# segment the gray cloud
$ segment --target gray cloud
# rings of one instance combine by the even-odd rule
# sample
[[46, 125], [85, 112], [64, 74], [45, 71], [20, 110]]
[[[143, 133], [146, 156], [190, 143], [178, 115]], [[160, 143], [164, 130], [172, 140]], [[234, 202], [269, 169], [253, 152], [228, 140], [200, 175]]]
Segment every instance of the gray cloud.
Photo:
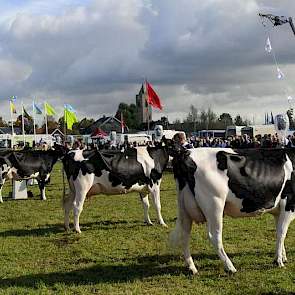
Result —
[[[192, 103], [199, 108], [210, 107], [219, 112], [224, 111], [262, 118], [265, 111], [280, 112], [287, 108], [286, 93], [295, 96], [292, 86], [292, 75], [295, 71], [294, 64], [294, 36], [287, 25], [272, 29], [269, 24], [272, 42], [282, 69], [288, 78], [284, 82], [276, 80], [276, 71], [271, 58], [264, 50], [266, 33], [257, 15], [259, 11], [268, 11], [280, 14], [295, 15], [295, 3], [291, 1], [280, 1], [280, 8], [277, 1], [239, 0], [211, 0], [205, 1], [187, 0], [180, 3], [176, 0], [145, 0], [97, 1], [87, 2], [77, 1], [75, 6], [70, 7], [59, 1], [57, 6], [51, 6], [45, 2], [41, 5], [17, 8], [2, 13], [8, 21], [0, 25], [1, 46], [0, 51], [0, 94], [3, 99], [11, 95], [17, 95], [23, 99], [26, 104], [31, 104], [31, 99], [47, 100], [61, 110], [64, 102], [73, 104], [77, 110], [80, 117], [86, 115], [97, 118], [103, 114], [114, 114], [119, 102], [124, 101], [130, 103], [135, 101], [135, 96], [145, 76], [151, 81], [162, 98], [165, 108], [163, 113], [155, 111], [156, 118], [164, 114], [170, 118], [183, 117]], [[8, 105], [7, 100], [2, 100], [0, 107], [4, 110]]]

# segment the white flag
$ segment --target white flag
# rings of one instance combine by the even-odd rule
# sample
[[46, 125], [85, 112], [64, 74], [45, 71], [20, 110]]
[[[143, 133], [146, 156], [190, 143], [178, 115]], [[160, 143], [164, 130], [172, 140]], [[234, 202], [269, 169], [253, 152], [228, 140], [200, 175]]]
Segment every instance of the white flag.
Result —
[[283, 79], [285, 76], [283, 72], [277, 67], [277, 78], [279, 79]]
[[289, 103], [293, 100], [293, 97], [292, 96], [288, 96], [287, 99]]
[[266, 42], [265, 49], [266, 52], [271, 53], [272, 49], [271, 42], [270, 43], [270, 38], [268, 37]]

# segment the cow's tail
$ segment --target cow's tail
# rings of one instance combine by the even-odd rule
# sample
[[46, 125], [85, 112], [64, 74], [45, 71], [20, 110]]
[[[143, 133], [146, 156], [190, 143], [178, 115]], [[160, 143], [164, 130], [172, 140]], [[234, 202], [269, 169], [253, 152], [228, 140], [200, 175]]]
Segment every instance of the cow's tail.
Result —
[[169, 246], [172, 248], [176, 249], [182, 247], [183, 243], [183, 230], [184, 232], [183, 225], [183, 220], [185, 212], [184, 200], [183, 197], [184, 197], [182, 192], [178, 190], [178, 212], [177, 216], [176, 225], [174, 229], [170, 232], [169, 237]]

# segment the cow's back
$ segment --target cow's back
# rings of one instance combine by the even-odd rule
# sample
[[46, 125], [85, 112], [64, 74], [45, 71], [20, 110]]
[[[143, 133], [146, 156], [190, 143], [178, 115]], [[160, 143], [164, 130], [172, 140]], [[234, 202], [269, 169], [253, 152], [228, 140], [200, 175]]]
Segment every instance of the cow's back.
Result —
[[[188, 184], [197, 201], [201, 198], [203, 203], [209, 198], [217, 197], [225, 200], [229, 209], [228, 214], [234, 216], [251, 214], [260, 211], [271, 210], [277, 205], [286, 180], [290, 176], [292, 169], [291, 163], [284, 150], [280, 149], [276, 150], [241, 150], [210, 148], [199, 148], [188, 151], [184, 162], [183, 158], [177, 168], [180, 182]], [[186, 163], [192, 162], [196, 167], [192, 170]], [[191, 169], [190, 173], [187, 172]]]

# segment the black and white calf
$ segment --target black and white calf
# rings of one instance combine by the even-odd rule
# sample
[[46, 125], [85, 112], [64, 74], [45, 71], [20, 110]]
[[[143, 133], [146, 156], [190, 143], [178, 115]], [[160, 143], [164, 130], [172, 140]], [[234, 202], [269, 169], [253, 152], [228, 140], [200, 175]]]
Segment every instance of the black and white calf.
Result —
[[213, 245], [228, 271], [234, 273], [236, 269], [224, 250], [222, 239], [223, 214], [235, 217], [255, 216], [267, 212], [271, 213], [275, 216], [277, 237], [275, 262], [282, 268], [287, 259], [284, 242], [290, 222], [295, 218], [295, 176], [294, 172], [295, 162], [295, 150], [280, 149], [268, 150], [264, 149], [252, 150], [238, 150], [214, 148], [200, 148], [187, 151], [180, 151], [173, 161], [173, 166], [178, 192], [178, 216], [175, 230], [171, 233], [171, 239], [174, 244], [181, 244], [183, 248], [185, 261], [191, 271], [195, 274], [197, 270], [192, 259], [189, 248], [189, 242], [192, 222], [201, 223], [206, 221], [209, 239]]
[[86, 197], [97, 194], [124, 194], [137, 190], [140, 194], [144, 209], [144, 221], [148, 224], [152, 224], [148, 213], [149, 205], [148, 193], [151, 194], [157, 213], [158, 220], [161, 225], [166, 226], [161, 214], [160, 191], [160, 186], [163, 172], [167, 164], [169, 156], [166, 147], [160, 145], [157, 147], [143, 147], [131, 148], [123, 152], [115, 152], [108, 155], [98, 151], [89, 152], [78, 150], [69, 152], [63, 160], [65, 170], [69, 182], [70, 194], [64, 198], [65, 224], [65, 228], [69, 230], [69, 218], [70, 210], [73, 209], [74, 213], [74, 227], [76, 231], [80, 233], [79, 218], [82, 211], [84, 202]]
[[23, 179], [30, 179], [32, 178], [37, 179], [41, 194], [41, 199], [46, 200], [45, 189], [45, 185], [49, 180], [52, 169], [54, 165], [57, 161], [63, 154], [62, 150], [57, 149], [55, 150], [42, 151], [36, 150], [8, 151], [0, 155], [0, 166], [1, 170], [0, 181], [0, 202], [3, 202], [2, 197], [2, 188], [5, 182], [5, 180], [10, 179], [20, 180]]

